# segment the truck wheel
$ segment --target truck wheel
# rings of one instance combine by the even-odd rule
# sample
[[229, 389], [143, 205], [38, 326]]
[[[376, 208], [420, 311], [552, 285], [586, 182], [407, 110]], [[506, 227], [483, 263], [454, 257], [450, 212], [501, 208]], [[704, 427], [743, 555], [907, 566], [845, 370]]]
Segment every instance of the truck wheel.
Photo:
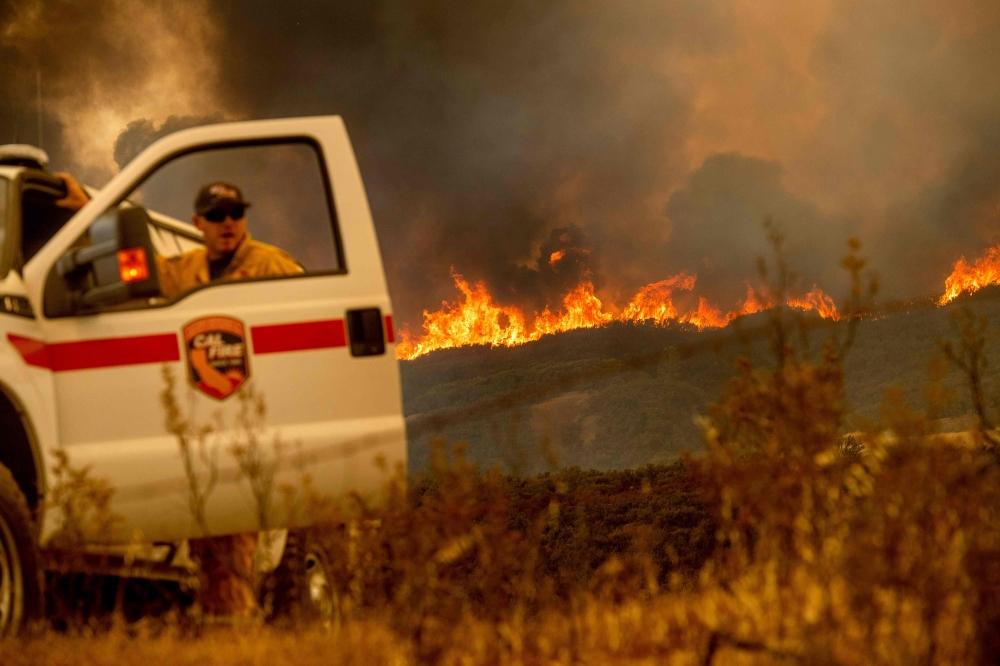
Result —
[[0, 637], [14, 635], [24, 630], [30, 622], [41, 615], [43, 600], [38, 551], [34, 536], [30, 514], [24, 497], [9, 470], [0, 465]]
[[338, 598], [333, 582], [327, 554], [321, 543], [306, 530], [289, 530], [281, 562], [275, 570], [264, 579], [262, 588], [262, 605], [269, 620], [277, 623], [330, 622], [337, 612]]

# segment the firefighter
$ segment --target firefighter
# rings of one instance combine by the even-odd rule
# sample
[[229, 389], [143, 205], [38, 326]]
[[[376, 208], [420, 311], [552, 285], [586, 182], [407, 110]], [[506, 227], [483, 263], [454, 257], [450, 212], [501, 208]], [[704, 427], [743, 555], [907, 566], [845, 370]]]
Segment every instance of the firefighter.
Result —
[[252, 239], [247, 228], [246, 212], [250, 206], [237, 186], [223, 182], [213, 182], [202, 187], [195, 198], [192, 222], [203, 234], [205, 246], [159, 261], [161, 292], [170, 299], [193, 288], [213, 281], [291, 275], [304, 272], [302, 268], [290, 255], [278, 248]]
[[[304, 272], [302, 266], [281, 249], [252, 239], [247, 229], [246, 213], [250, 205], [237, 186], [219, 181], [204, 185], [195, 196], [192, 223], [203, 233], [204, 245], [174, 257], [164, 258], [157, 256], [162, 292], [165, 297], [173, 298], [191, 289], [214, 281], [292, 275]], [[199, 562], [200, 596], [203, 613], [213, 617], [253, 618], [258, 615], [255, 574], [256, 532], [190, 540], [190, 554]], [[90, 199], [77, 181], [68, 173], [57, 173], [66, 186], [67, 195], [55, 204], [78, 210]]]

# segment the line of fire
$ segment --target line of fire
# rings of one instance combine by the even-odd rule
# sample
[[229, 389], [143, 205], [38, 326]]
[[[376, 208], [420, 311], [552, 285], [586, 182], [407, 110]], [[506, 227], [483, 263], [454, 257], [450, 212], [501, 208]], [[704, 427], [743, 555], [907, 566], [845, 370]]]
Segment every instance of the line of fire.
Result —
[[[421, 334], [415, 335], [404, 327], [397, 349], [397, 358], [411, 360], [436, 350], [475, 345], [495, 346], [515, 346], [538, 340], [543, 336], [583, 328], [594, 328], [617, 322], [645, 323], [655, 325], [683, 324], [701, 330], [725, 327], [737, 318], [762, 312], [775, 307], [774, 299], [747, 284], [745, 299], [736, 307], [726, 311], [702, 296], [697, 296], [694, 306], [683, 307], [673, 298], [677, 292], [694, 294], [697, 282], [696, 274], [684, 272], [642, 286], [623, 308], [604, 302], [598, 297], [593, 282], [584, 280], [564, 294], [560, 308], [554, 310], [547, 306], [530, 316], [517, 306], [498, 304], [483, 281], [470, 282], [452, 269], [453, 281], [462, 299], [445, 303], [437, 311], [424, 310]], [[1000, 244], [989, 248], [973, 262], [959, 257], [944, 283], [944, 291], [935, 301], [942, 307], [961, 296], [971, 294], [985, 287], [1000, 284]], [[806, 292], [787, 294], [784, 305], [792, 309], [813, 313], [824, 319], [836, 321], [842, 317], [834, 300], [817, 285]], [[565, 258], [564, 249], [550, 253], [548, 261], [552, 267]]]

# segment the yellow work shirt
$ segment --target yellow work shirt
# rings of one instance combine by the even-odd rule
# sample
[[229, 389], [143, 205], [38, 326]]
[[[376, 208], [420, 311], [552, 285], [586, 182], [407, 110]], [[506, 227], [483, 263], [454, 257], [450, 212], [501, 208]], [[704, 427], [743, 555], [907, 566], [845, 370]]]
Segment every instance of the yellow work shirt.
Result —
[[[253, 240], [248, 232], [238, 247], [231, 261], [224, 271], [220, 281], [237, 280], [257, 277], [280, 276], [300, 274], [304, 272], [303, 267], [287, 253], [279, 248], [269, 244]], [[168, 298], [173, 298], [194, 288], [211, 282], [206, 248], [200, 247], [172, 257], [156, 256], [162, 294]]]

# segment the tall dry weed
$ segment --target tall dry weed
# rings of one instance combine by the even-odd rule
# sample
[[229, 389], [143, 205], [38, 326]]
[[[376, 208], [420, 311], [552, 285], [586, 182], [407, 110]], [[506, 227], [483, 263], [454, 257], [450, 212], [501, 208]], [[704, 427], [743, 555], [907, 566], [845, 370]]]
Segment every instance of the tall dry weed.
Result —
[[696, 462], [719, 521], [717, 554], [701, 573], [702, 596], [716, 600], [712, 612], [702, 617], [711, 635], [707, 660], [721, 647], [766, 659], [794, 659], [807, 663], [969, 664], [996, 658], [996, 597], [1000, 533], [997, 529], [1000, 471], [984, 453], [949, 446], [930, 436], [929, 422], [921, 413], [891, 401], [886, 412], [892, 433], [849, 434], [846, 425], [842, 344], [828, 340], [817, 357], [795, 347], [779, 310], [774, 319], [776, 345], [773, 366], [753, 367], [745, 361], [704, 424], [707, 454]]

